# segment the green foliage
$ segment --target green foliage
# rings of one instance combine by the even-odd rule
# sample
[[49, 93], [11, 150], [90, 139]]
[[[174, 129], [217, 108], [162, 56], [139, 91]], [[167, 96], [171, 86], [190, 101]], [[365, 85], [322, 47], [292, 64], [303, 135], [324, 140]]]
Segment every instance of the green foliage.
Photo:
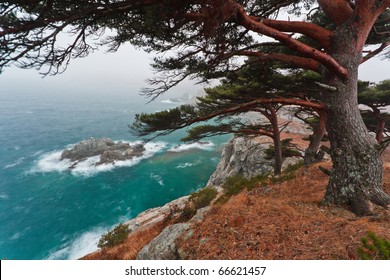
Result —
[[361, 237], [362, 246], [358, 248], [358, 253], [361, 259], [366, 260], [390, 260], [390, 241], [386, 239], [383, 239], [379, 237], [374, 233], [372, 232], [368, 232], [367, 236], [362, 238]]
[[378, 83], [372, 83], [363, 81], [359, 81], [358, 86], [358, 100], [359, 104], [363, 104], [369, 106], [377, 107], [381, 107], [390, 105], [390, 80], [385, 80]]
[[186, 222], [190, 220], [197, 212], [197, 210], [194, 206], [190, 205], [186, 205], [182, 211], [179, 218], [178, 218], [176, 222]]
[[212, 187], [206, 187], [204, 188], [191, 194], [189, 198], [189, 203], [187, 203], [176, 222], [186, 222], [192, 218], [197, 212], [198, 209], [203, 208], [209, 205], [210, 205], [211, 201], [216, 197], [218, 193], [216, 189]]
[[218, 193], [216, 189], [212, 187], [206, 187], [196, 192], [191, 194], [189, 200], [192, 202], [195, 209], [199, 209], [208, 206], [211, 202], [217, 195]]
[[[281, 141], [282, 149], [282, 156], [283, 158], [294, 157], [296, 156], [297, 157], [301, 156], [301, 154], [291, 143], [292, 139], [290, 138], [286, 138], [288, 139], [284, 139]], [[270, 160], [274, 159], [275, 155], [275, 147], [272, 145], [271, 145], [266, 149], [264, 150], [265, 156], [264, 158], [268, 160]]]
[[[180, 140], [185, 141], [197, 141], [203, 138], [217, 135], [235, 133], [241, 135], [272, 135], [273, 131], [269, 118], [276, 118], [271, 112], [280, 110], [280, 104], [270, 104], [258, 100], [267, 100], [288, 93], [291, 98], [296, 92], [302, 97], [302, 84], [310, 84], [312, 74], [305, 71], [297, 71], [286, 74], [278, 72], [276, 63], [261, 63], [253, 59], [249, 59], [239, 71], [232, 73], [227, 73], [225, 78], [221, 81], [221, 85], [211, 88], [205, 89], [206, 95], [199, 97], [196, 105], [185, 105], [152, 114], [137, 114], [134, 122], [130, 127], [132, 132], [138, 136], [155, 135], [165, 135], [180, 128], [189, 127], [187, 136]], [[243, 120], [237, 117], [241, 114], [253, 111], [259, 112], [259, 120], [261, 113], [267, 117], [258, 122]], [[201, 124], [196, 126], [193, 124]]]
[[242, 175], [238, 175], [227, 178], [225, 182], [222, 187], [223, 187], [225, 195], [230, 196], [235, 195], [239, 193], [244, 189], [246, 188], [246, 189], [250, 190], [254, 188], [266, 180], [269, 176], [269, 174], [263, 174], [265, 175], [260, 175], [250, 178], [252, 179], [247, 179], [243, 176]]
[[235, 195], [239, 193], [245, 188], [248, 181], [246, 178], [241, 175], [235, 175], [237, 176], [228, 177], [223, 185], [224, 193], [227, 195]]
[[225, 203], [229, 200], [231, 196], [229, 196], [225, 194], [223, 195], [221, 195], [214, 203], [214, 204], [219, 205], [221, 205]]
[[359, 81], [358, 86], [358, 100], [359, 104], [363, 104], [371, 108], [368, 110], [361, 110], [362, 117], [368, 129], [373, 132], [377, 132], [378, 127], [383, 120], [385, 123], [384, 132], [386, 135], [389, 131], [388, 125], [385, 124], [390, 118], [390, 114], [380, 109], [389, 105], [390, 105], [390, 80], [385, 80], [378, 83], [372, 83], [363, 81]]
[[223, 124], [213, 125], [204, 125], [196, 126], [192, 128], [187, 131], [187, 136], [184, 137], [180, 140], [185, 142], [192, 141], [197, 141], [207, 137], [232, 133], [234, 130], [231, 123], [221, 123]]
[[176, 108], [149, 114], [144, 113], [140, 114], [136, 114], [134, 123], [129, 127], [132, 132], [138, 136], [145, 136], [157, 132], [162, 131], [161, 135], [167, 134], [173, 131], [190, 125], [192, 120], [197, 117], [197, 111], [195, 107], [191, 105], [183, 105]]
[[127, 225], [121, 223], [113, 229], [104, 234], [103, 234], [98, 243], [98, 247], [101, 248], [108, 248], [113, 247], [122, 243], [126, 240], [130, 232]]
[[298, 163], [288, 165], [284, 170], [283, 173], [291, 173], [295, 172], [300, 169], [300, 168], [304, 166], [304, 162], [301, 160], [297, 162]]

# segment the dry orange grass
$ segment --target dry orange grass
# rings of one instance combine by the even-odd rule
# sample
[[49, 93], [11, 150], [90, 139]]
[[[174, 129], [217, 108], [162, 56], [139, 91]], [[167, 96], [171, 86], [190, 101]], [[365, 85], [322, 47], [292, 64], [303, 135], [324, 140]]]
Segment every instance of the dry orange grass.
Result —
[[[189, 259], [354, 259], [358, 258], [356, 252], [360, 244], [360, 238], [366, 235], [369, 230], [382, 237], [390, 239], [390, 220], [388, 210], [379, 210], [378, 215], [374, 217], [359, 218], [349, 211], [342, 208], [322, 206], [320, 202], [324, 194], [328, 177], [320, 171], [317, 164], [305, 170], [299, 169], [297, 178], [286, 182], [257, 188], [249, 192], [245, 191], [230, 199], [227, 203], [212, 210], [201, 224], [197, 225], [191, 238], [181, 244]], [[385, 190], [390, 193], [390, 178], [386, 175], [385, 182]], [[330, 169], [330, 163], [321, 164]], [[390, 172], [390, 168], [386, 168], [386, 173]]]

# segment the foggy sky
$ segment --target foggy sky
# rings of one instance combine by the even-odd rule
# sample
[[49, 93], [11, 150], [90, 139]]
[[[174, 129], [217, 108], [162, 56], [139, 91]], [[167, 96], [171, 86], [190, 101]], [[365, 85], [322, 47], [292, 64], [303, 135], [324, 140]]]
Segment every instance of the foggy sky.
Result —
[[[20, 69], [14, 66], [7, 68], [0, 76], [0, 94], [6, 93], [62, 94], [89, 95], [113, 96], [118, 95], [122, 96], [125, 95], [134, 98], [141, 98], [138, 94], [141, 88], [148, 87], [146, 80], [154, 75], [149, 64], [154, 54], [148, 54], [141, 50], [137, 50], [128, 44], [123, 46], [115, 53], [106, 53], [102, 50], [97, 51], [86, 58], [71, 61], [67, 70], [62, 74], [51, 76], [42, 77], [37, 70], [31, 69]], [[377, 82], [389, 78], [390, 69], [388, 61], [382, 61], [378, 58], [374, 58], [361, 65], [359, 72], [359, 79]], [[187, 93], [193, 94], [203, 87], [200, 85], [194, 85], [195, 81], [187, 81], [171, 90], [165, 97], [178, 96]]]

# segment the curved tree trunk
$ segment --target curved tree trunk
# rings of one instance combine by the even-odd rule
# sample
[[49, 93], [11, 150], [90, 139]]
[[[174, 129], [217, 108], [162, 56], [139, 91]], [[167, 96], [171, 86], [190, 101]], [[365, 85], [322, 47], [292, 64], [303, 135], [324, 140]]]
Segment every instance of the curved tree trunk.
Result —
[[321, 144], [322, 139], [325, 134], [326, 130], [326, 114], [323, 112], [319, 112], [319, 122], [316, 126], [313, 131], [313, 133], [310, 137], [310, 142], [308, 147], [306, 148], [304, 156], [304, 166], [308, 166], [315, 163], [320, 161], [323, 157], [323, 153], [321, 157], [319, 154], [319, 151]]
[[373, 111], [375, 118], [377, 122], [376, 131], [376, 139], [379, 144], [383, 141], [383, 138], [385, 126], [385, 120], [381, 117], [380, 112], [380, 111], [377, 107], [373, 106], [371, 108]]
[[328, 91], [322, 93], [322, 100], [327, 106], [327, 130], [331, 146], [331, 155], [333, 163], [333, 170], [326, 191], [324, 202], [340, 205], [349, 205], [357, 215], [366, 215], [371, 213], [371, 203], [386, 207], [390, 204], [390, 198], [382, 191], [382, 178], [383, 168], [377, 143], [374, 137], [370, 136], [358, 109], [357, 94], [358, 67], [361, 60], [361, 53], [356, 53], [353, 32], [349, 32], [351, 28], [346, 24], [335, 36], [333, 43], [333, 57], [349, 71], [348, 78], [344, 81], [328, 72], [324, 75], [326, 83], [337, 88], [336, 92]]
[[383, 139], [384, 132], [385, 128], [385, 120], [383, 119], [378, 119], [377, 126], [376, 135], [376, 139], [379, 144], [382, 143]]

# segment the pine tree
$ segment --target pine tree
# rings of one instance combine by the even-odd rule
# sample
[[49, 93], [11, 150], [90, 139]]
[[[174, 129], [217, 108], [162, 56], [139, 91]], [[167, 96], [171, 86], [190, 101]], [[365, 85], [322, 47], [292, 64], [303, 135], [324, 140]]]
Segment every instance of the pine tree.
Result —
[[[13, 64], [26, 68], [38, 68], [47, 73], [62, 71], [71, 58], [87, 56], [96, 46], [107, 45], [112, 52], [127, 41], [146, 50], [168, 55], [156, 58], [153, 66], [162, 75], [150, 80], [154, 87], [145, 92], [155, 97], [189, 77], [206, 80], [223, 76], [227, 71], [241, 68], [237, 57], [252, 57], [263, 62], [277, 61], [282, 64], [316, 72], [321, 75], [319, 101], [326, 106], [326, 127], [329, 138], [334, 169], [331, 175], [323, 203], [352, 206], [355, 213], [362, 215], [370, 213], [370, 202], [387, 208], [390, 203], [390, 198], [382, 189], [383, 168], [377, 143], [370, 135], [360, 114], [357, 98], [358, 69], [360, 64], [383, 52], [388, 57], [390, 0], [317, 0], [326, 21], [311, 19], [312, 11], [306, 20], [279, 20], [274, 18], [283, 8], [299, 16], [314, 6], [313, 0], [161, 0], [115, 0], [99, 1], [95, 0], [69, 1], [50, 0], [4, 1], [0, 5], [0, 70]], [[63, 46], [58, 38], [63, 32], [72, 35], [70, 44]], [[263, 48], [270, 44], [281, 48], [266, 53]], [[300, 40], [293, 34], [302, 34], [310, 40]], [[273, 39], [277, 43], [261, 41], [262, 36]], [[111, 36], [101, 37], [105, 30], [112, 30]], [[287, 47], [291, 53], [284, 52]], [[371, 45], [374, 49], [365, 48]]]

